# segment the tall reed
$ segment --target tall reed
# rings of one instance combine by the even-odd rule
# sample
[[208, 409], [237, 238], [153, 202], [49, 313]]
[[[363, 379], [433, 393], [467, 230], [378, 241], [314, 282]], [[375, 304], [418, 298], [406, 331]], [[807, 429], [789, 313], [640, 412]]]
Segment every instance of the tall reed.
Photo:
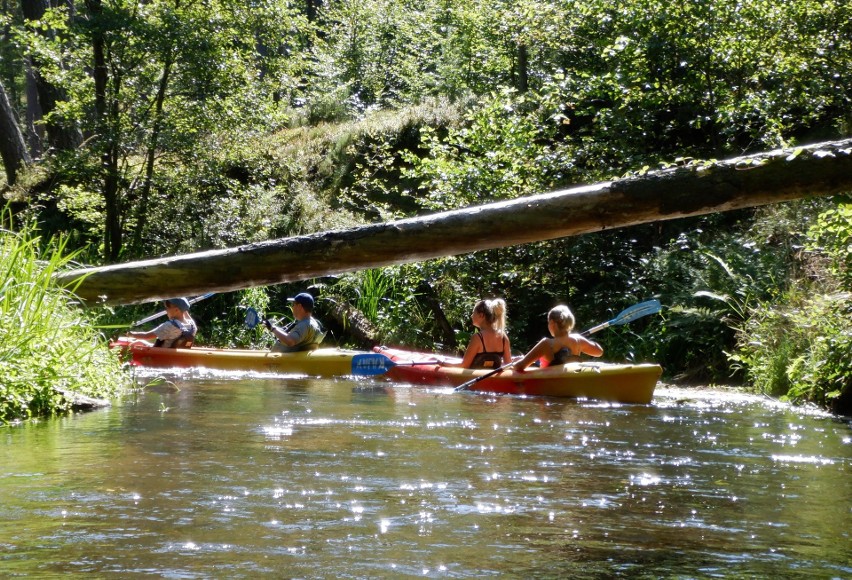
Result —
[[65, 243], [61, 240], [51, 240], [43, 245], [34, 227], [25, 225], [17, 232], [12, 229], [11, 213], [6, 208], [2, 213], [2, 227], [0, 231], [0, 424], [68, 411], [73, 394], [103, 398], [113, 396], [129, 381], [118, 358], [112, 353], [83, 310], [77, 307], [72, 291], [54, 286], [51, 275], [70, 264], [75, 254], [65, 254]]

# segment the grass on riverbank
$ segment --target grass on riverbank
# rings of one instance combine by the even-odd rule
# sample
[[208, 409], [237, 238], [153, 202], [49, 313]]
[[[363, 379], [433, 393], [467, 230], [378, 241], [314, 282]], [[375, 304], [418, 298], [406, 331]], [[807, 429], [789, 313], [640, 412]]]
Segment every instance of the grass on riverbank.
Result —
[[79, 395], [98, 398], [107, 398], [115, 395], [127, 384], [127, 375], [122, 371], [119, 359], [112, 353], [82, 310], [75, 306], [73, 293], [54, 286], [51, 279], [53, 273], [68, 266], [74, 255], [64, 255], [65, 243], [51, 241], [43, 248], [35, 230], [29, 226], [16, 233], [9, 227], [10, 215], [5, 211], [0, 237], [0, 425], [20, 420], [66, 412], [71, 409], [75, 397]]

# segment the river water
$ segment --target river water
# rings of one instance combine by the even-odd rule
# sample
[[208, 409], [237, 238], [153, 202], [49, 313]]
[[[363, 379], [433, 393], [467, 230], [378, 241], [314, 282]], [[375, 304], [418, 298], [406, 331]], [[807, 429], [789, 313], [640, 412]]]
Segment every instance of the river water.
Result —
[[651, 405], [637, 406], [427, 390], [367, 380], [197, 376], [170, 377], [176, 390], [161, 387], [136, 391], [105, 410], [0, 429], [0, 575], [47, 578], [70, 574], [97, 577], [222, 578], [482, 578], [662, 578], [762, 577], [852, 578], [852, 430], [849, 423], [815, 411], [789, 407], [765, 398], [711, 390], [682, 390], [660, 386]]

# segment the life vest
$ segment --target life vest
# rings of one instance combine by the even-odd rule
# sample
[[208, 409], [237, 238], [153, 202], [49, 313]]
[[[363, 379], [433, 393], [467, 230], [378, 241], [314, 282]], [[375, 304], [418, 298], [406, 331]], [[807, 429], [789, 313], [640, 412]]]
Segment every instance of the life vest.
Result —
[[295, 320], [283, 328], [284, 332], [289, 333], [298, 323], [304, 323], [307, 319], [311, 335], [306, 341], [303, 337], [302, 342], [292, 346], [289, 346], [277, 339], [271, 350], [273, 352], [295, 352], [312, 351], [318, 349], [326, 334], [320, 322], [312, 316], [301, 321]]
[[[190, 348], [192, 347], [197, 329], [194, 324], [184, 324], [174, 319], [170, 319], [169, 322], [173, 324], [181, 331], [181, 335], [177, 338], [173, 340], [171, 344], [168, 348]], [[162, 347], [165, 343], [165, 341], [161, 339], [157, 339], [154, 344], [155, 347]]]

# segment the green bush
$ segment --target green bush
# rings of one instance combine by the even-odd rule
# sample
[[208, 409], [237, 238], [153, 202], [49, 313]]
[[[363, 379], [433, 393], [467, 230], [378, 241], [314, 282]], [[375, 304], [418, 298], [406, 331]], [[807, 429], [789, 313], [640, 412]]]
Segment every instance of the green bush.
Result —
[[800, 290], [788, 296], [785, 304], [770, 308], [756, 310], [740, 331], [738, 352], [731, 357], [733, 362], [745, 368], [749, 381], [758, 392], [780, 397], [796, 402], [810, 402], [842, 412], [841, 404], [852, 392], [852, 295], [845, 293], [826, 295], [807, 296]]
[[852, 407], [852, 297], [850, 281], [852, 259], [852, 205], [842, 202], [821, 212], [809, 228], [805, 245], [800, 257], [800, 283], [782, 296], [774, 305], [752, 309], [748, 319], [738, 331], [738, 350], [731, 357], [732, 362], [744, 370], [750, 382], [758, 392], [784, 397], [797, 402], [812, 402], [839, 412], [848, 412]]

